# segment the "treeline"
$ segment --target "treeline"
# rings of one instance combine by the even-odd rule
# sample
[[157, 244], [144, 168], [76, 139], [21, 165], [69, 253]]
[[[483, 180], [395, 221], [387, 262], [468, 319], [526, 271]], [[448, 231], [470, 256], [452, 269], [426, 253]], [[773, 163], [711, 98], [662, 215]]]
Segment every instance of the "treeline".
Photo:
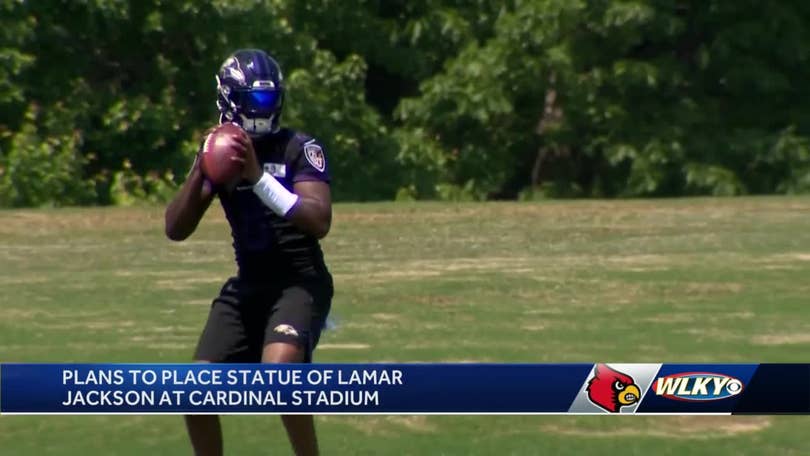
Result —
[[0, 206], [116, 204], [166, 200], [184, 177], [204, 130], [216, 120], [214, 74], [224, 57], [239, 47], [260, 47], [275, 55], [285, 70], [288, 90], [283, 123], [315, 135], [327, 146], [337, 200], [664, 196], [793, 193], [810, 189], [810, 2], [736, 0], [165, 0], [0, 0]]

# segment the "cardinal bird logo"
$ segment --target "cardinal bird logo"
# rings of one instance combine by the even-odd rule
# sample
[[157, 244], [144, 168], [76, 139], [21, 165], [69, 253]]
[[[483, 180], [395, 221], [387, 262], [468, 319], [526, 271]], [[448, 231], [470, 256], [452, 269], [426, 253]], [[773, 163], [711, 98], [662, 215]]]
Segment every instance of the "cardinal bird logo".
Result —
[[609, 412], [614, 413], [619, 413], [622, 407], [633, 405], [640, 400], [640, 389], [635, 383], [632, 377], [608, 367], [606, 363], [596, 365], [594, 376], [589, 382], [587, 388], [588, 398], [592, 403]]

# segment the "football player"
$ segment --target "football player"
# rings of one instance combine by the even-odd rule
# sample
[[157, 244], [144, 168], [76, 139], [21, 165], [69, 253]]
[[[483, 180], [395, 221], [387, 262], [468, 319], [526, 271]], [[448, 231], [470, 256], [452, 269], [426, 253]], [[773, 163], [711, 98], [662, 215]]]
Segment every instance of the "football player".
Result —
[[[199, 153], [185, 182], [165, 211], [165, 231], [169, 239], [180, 242], [192, 234], [214, 197], [218, 197], [231, 228], [238, 274], [226, 281], [212, 304], [194, 356], [199, 362], [256, 362], [277, 363], [310, 362], [330, 308], [333, 291], [332, 278], [325, 264], [319, 240], [329, 232], [331, 220], [330, 179], [323, 146], [313, 137], [279, 126], [285, 94], [281, 69], [274, 59], [260, 49], [237, 50], [225, 60], [216, 76], [219, 123], [232, 122], [240, 125], [248, 135], [233, 134], [239, 153], [233, 158], [243, 165], [241, 174], [233, 183], [219, 187], [209, 182], [201, 171]], [[223, 447], [219, 417], [210, 415], [186, 416], [186, 425], [196, 455], [221, 455]], [[312, 416], [288, 415], [282, 420], [295, 453], [301, 455], [317, 454], [318, 448]]]

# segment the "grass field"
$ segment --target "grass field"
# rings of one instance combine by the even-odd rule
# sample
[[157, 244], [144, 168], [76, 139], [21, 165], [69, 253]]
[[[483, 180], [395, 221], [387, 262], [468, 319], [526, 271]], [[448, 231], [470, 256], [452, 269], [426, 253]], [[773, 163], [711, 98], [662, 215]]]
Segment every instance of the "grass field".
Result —
[[[442, 361], [451, 362], [809, 362], [810, 344], [810, 198], [744, 198], [603, 202], [553, 202], [538, 204], [393, 204], [337, 205], [333, 230], [323, 244], [337, 287], [332, 311], [337, 328], [325, 333], [315, 359], [322, 362]], [[226, 277], [234, 272], [227, 224], [218, 208], [211, 211], [190, 241], [172, 244], [162, 236], [162, 208], [102, 209], [0, 211], [0, 360], [7, 362], [184, 362], [189, 360], [211, 300]], [[323, 454], [520, 454], [810, 454], [809, 417], [577, 417], [329, 416], [317, 418]], [[180, 417], [0, 417], [0, 454], [137, 455], [190, 453]], [[270, 417], [228, 417], [224, 420], [226, 449], [231, 454], [290, 454], [278, 418]]]

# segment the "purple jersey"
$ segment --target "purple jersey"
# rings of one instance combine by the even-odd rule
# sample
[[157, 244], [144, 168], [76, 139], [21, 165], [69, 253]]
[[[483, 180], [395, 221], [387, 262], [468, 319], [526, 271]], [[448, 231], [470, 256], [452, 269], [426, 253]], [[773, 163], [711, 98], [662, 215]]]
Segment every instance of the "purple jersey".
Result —
[[[222, 189], [217, 192], [231, 228], [236, 260], [241, 277], [259, 280], [269, 280], [280, 275], [306, 277], [316, 275], [326, 270], [321, 249], [317, 238], [306, 233], [265, 206], [252, 190], [251, 185], [242, 182], [231, 192]], [[314, 139], [304, 134], [283, 128], [278, 133], [254, 139], [253, 143], [260, 166], [291, 191], [295, 182], [316, 180], [326, 182], [330, 181], [323, 147]]]

